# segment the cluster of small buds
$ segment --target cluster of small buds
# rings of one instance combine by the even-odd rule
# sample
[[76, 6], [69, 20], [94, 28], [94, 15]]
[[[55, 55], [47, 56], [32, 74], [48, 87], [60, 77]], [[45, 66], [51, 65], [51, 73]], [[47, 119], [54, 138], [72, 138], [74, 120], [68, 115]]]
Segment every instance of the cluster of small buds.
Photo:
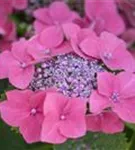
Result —
[[48, 60], [50, 61], [45, 61], [44, 63], [40, 64], [41, 65], [37, 67], [35, 73], [34, 77], [30, 85], [30, 89], [35, 90], [33, 91], [38, 90], [42, 90], [52, 87], [54, 83], [53, 76], [54, 64], [52, 60]]
[[90, 95], [93, 89], [96, 88], [96, 74], [97, 72], [101, 72], [104, 70], [102, 66], [100, 65], [99, 64], [97, 60], [90, 60], [84, 59], [74, 54], [67, 54], [63, 55], [59, 55], [55, 57], [50, 60], [46, 61], [39, 66], [36, 70], [35, 76], [30, 85], [30, 88], [33, 90], [43, 90], [52, 87], [56, 88], [58, 91], [70, 97], [75, 97], [88, 98]]

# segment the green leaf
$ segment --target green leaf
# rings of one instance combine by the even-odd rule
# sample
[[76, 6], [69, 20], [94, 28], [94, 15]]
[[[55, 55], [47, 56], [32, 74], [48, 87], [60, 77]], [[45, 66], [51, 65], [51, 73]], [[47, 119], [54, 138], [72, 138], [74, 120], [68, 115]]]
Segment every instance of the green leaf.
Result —
[[127, 123], [126, 122], [126, 126], [135, 131], [135, 124]]
[[29, 25], [24, 22], [21, 23], [17, 25], [17, 30], [18, 36], [24, 36], [27, 30], [28, 26]]
[[6, 99], [6, 97], [5, 93], [2, 93], [0, 96], [0, 101], [2, 101]]
[[84, 143], [86, 142], [82, 139], [78, 139], [80, 140], [70, 140], [63, 144], [59, 145], [54, 145], [54, 150], [85, 150], [87, 147], [88, 149], [89, 150], [89, 146], [90, 147], [88, 143]]
[[117, 134], [111, 135], [99, 133], [88, 133], [84, 138], [74, 141], [69, 141], [64, 144], [60, 145], [54, 145], [54, 150], [126, 150], [128, 146], [127, 140], [124, 133]]
[[89, 140], [90, 143], [91, 141], [91, 149], [94, 150], [99, 150], [97, 149], [104, 150], [126, 150], [126, 149], [128, 146], [127, 140], [125, 135], [124, 133], [114, 134], [113, 135], [98, 133], [100, 134], [89, 134], [88, 138], [87, 136], [87, 141]]
[[26, 144], [23, 139], [20, 135], [20, 134], [17, 133], [12, 131], [11, 128], [6, 125], [1, 121], [0, 122], [0, 149], [3, 150], [53, 150], [52, 147], [52, 145], [42, 143], [30, 144]]
[[4, 79], [5, 80], [0, 80], [0, 94], [1, 94], [5, 91], [8, 86], [8, 80]]

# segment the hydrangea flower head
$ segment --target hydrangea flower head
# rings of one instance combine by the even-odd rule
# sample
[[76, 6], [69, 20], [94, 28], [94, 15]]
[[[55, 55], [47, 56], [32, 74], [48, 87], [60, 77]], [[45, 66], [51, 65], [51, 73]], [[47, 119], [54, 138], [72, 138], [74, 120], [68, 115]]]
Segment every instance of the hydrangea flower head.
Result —
[[[112, 134], [124, 131], [124, 122], [135, 123], [135, 74], [135, 59], [127, 49], [128, 43], [126, 40], [129, 40], [129, 44], [133, 44], [134, 29], [128, 33], [125, 32], [125, 24], [118, 10], [117, 4], [115, 0], [86, 0], [85, 7], [86, 17], [82, 18], [75, 12], [71, 10], [64, 2], [55, 2], [45, 8], [39, 8], [34, 12], [35, 22], [34, 21], [35, 34], [28, 39], [22, 38], [12, 44], [11, 49], [8, 49], [0, 54], [0, 79], [8, 78], [10, 83], [17, 90], [6, 91], [7, 100], [0, 102], [0, 109], [1, 117], [9, 126], [17, 127], [27, 143], [41, 142], [45, 142], [53, 144], [60, 144], [65, 142], [69, 139], [76, 139], [86, 135], [86, 131], [95, 132], [100, 132]], [[8, 0], [7, 3], [11, 8], [0, 9], [0, 33], [2, 38], [0, 45], [6, 41], [11, 42], [16, 39], [15, 31], [15, 27], [7, 16], [12, 13], [14, 8], [21, 10], [26, 8], [28, 1]], [[27, 16], [29, 7], [25, 12]], [[120, 34], [125, 41], [122, 40], [119, 36]], [[84, 20], [88, 21], [86, 25]]]

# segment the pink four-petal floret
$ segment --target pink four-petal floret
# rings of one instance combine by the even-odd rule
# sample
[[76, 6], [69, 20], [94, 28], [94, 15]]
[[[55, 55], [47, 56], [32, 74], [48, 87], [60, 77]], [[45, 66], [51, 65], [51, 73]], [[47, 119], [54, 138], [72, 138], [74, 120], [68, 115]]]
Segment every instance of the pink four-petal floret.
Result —
[[110, 109], [114, 112], [123, 120], [129, 122], [135, 122], [135, 108], [134, 110], [135, 104], [135, 87], [134, 89], [135, 81], [135, 75], [130, 73], [124, 72], [117, 74], [119, 75], [115, 75], [106, 72], [98, 74], [97, 81], [98, 79], [98, 89], [92, 93], [92, 94], [89, 101], [90, 103], [90, 108], [91, 112], [95, 113], [99, 113], [103, 111], [105, 109]]

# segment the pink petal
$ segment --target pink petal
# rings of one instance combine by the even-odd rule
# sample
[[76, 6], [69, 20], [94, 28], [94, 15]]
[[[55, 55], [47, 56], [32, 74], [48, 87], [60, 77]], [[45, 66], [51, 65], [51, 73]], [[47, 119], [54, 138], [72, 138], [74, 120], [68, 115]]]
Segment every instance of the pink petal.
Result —
[[55, 24], [56, 23], [63, 23], [69, 20], [71, 15], [71, 12], [67, 5], [63, 2], [55, 2], [51, 4], [49, 8], [49, 11], [50, 15], [52, 18]]
[[113, 134], [118, 132], [122, 132], [124, 129], [124, 124], [117, 115], [113, 112], [104, 112], [102, 117], [101, 115], [102, 123], [102, 131], [105, 133], [109, 133]]
[[90, 114], [92, 115], [86, 115], [86, 120], [87, 130], [90, 131], [96, 132], [101, 131], [101, 120], [99, 116], [100, 115], [96, 115]]
[[16, 27], [15, 23], [9, 20], [8, 19], [4, 25], [4, 28], [6, 32], [4, 39], [5, 37], [5, 40], [10, 41], [16, 40]]
[[124, 128], [124, 124], [118, 117], [114, 112], [105, 111], [99, 114], [91, 114], [86, 116], [87, 128], [90, 131], [99, 132], [103, 132], [109, 134], [113, 134], [118, 132], [122, 132]]
[[86, 106], [86, 102], [79, 99], [74, 99], [74, 98], [70, 100], [69, 101], [66, 105], [64, 109], [65, 117], [66, 117], [65, 120], [61, 120], [59, 130], [60, 128], [60, 133], [68, 138], [75, 138], [84, 136], [86, 133], [86, 124], [85, 120]]
[[95, 32], [92, 30], [88, 28], [85, 28], [81, 29], [77, 36], [78, 40], [78, 43], [80, 43], [84, 40], [88, 38], [92, 37], [96, 38], [97, 37]]
[[47, 8], [40, 8], [34, 11], [34, 16], [37, 20], [35, 21], [39, 21], [45, 25], [45, 24], [49, 25], [53, 25], [53, 21], [50, 16], [49, 12]]
[[99, 53], [100, 47], [98, 43], [99, 42], [97, 37], [96, 36], [92, 36], [88, 38], [81, 42], [80, 45], [81, 50], [87, 55], [91, 57], [97, 58], [98, 60], [99, 56]]
[[28, 0], [18, 0], [20, 1], [16, 0], [12, 0], [12, 4], [14, 8], [21, 10], [27, 8], [28, 4]]
[[107, 0], [86, 0], [85, 4], [85, 8], [86, 14], [90, 19], [96, 19], [96, 17], [98, 18], [103, 16], [101, 15], [108, 13], [108, 18], [110, 13], [110, 9], [111, 7], [111, 12], [115, 12], [116, 10], [116, 6], [114, 2], [114, 0], [110, 0], [108, 4], [108, 2], [105, 1]]
[[35, 30], [36, 35], [37, 34], [41, 32], [49, 26], [47, 25], [45, 25], [45, 24], [41, 22], [36, 20], [33, 25]]
[[122, 98], [131, 98], [135, 96], [135, 87], [134, 89], [135, 81], [135, 75], [131, 73], [124, 72], [117, 75], [117, 81], [116, 81], [118, 86], [119, 83], [120, 87], [120, 94]]
[[21, 121], [25, 119], [25, 118], [29, 116], [28, 110], [26, 107], [25, 109], [23, 108], [25, 107], [21, 108], [19, 103], [19, 108], [18, 106], [17, 108], [18, 104], [15, 106], [16, 105], [12, 105], [12, 103], [7, 101], [3, 101], [5, 102], [0, 103], [0, 107], [1, 117], [8, 125], [17, 127], [19, 126]]
[[24, 39], [20, 39], [20, 41], [14, 42], [12, 46], [12, 53], [15, 58], [16, 59], [21, 62], [23, 63], [31, 61], [33, 59], [27, 54], [27, 50], [26, 52], [28, 45], [28, 41], [27, 41]]
[[66, 104], [67, 103], [67, 99], [61, 94], [57, 93], [53, 93], [49, 92], [50, 93], [47, 93], [44, 105], [44, 115], [46, 115], [50, 112], [55, 113], [53, 114], [60, 115], [61, 113], [61, 112]]
[[25, 110], [30, 108], [29, 100], [32, 95], [34, 94], [33, 91], [29, 90], [20, 91], [22, 90], [18, 91], [20, 90], [13, 90], [8, 92], [7, 91], [6, 95], [8, 99], [8, 103], [10, 107], [12, 107], [16, 109]]
[[97, 19], [92, 21], [94, 22], [91, 22], [90, 27], [90, 29], [92, 29], [98, 34], [96, 35], [100, 35], [105, 29], [106, 31], [105, 24], [105, 20], [102, 18], [95, 18]]
[[106, 72], [102, 72], [104, 73], [98, 73], [97, 77], [98, 85], [98, 92], [103, 95], [109, 97], [110, 97], [115, 87], [114, 86], [114, 82], [115, 76], [113, 74]]
[[40, 60], [45, 58], [50, 56], [47, 54], [46, 55], [46, 50], [43, 45], [40, 44], [38, 40], [38, 36], [37, 35], [35, 36], [31, 39], [30, 38], [29, 43], [27, 49], [27, 53], [32, 56], [35, 60], [39, 60], [40, 62]]
[[1, 40], [3, 41], [0, 41], [0, 52], [8, 50], [12, 49], [11, 48], [11, 44], [12, 44], [11, 40], [10, 42], [5, 40]]
[[13, 104], [11, 105], [16, 106], [17, 103], [18, 106], [16, 107], [23, 107], [21, 108], [25, 107], [24, 108], [28, 107], [28, 103], [29, 105], [28, 100], [33, 94], [33, 91], [29, 90], [21, 91], [17, 90], [14, 90], [6, 92], [6, 95], [8, 99], [9, 102], [10, 100], [12, 104], [13, 101]]
[[108, 32], [102, 32], [100, 36], [101, 42], [100, 40], [100, 45], [101, 53], [108, 52], [113, 53], [116, 49], [117, 48], [119, 47], [121, 49], [126, 49], [126, 43], [122, 40], [113, 34]]
[[33, 77], [34, 73], [34, 66], [29, 66], [25, 68], [21, 68], [21, 67], [20, 65], [16, 63], [17, 64], [12, 65], [12, 67], [10, 67], [9, 74], [9, 79], [10, 83], [16, 87], [21, 88], [19, 89], [23, 89], [27, 88], [31, 81]]
[[134, 110], [135, 103], [135, 99], [134, 98], [130, 99], [131, 98], [122, 100], [119, 102], [115, 104], [114, 103], [113, 110], [122, 120], [123, 120], [127, 122], [134, 123], [135, 123], [135, 108]]
[[[101, 38], [100, 45], [101, 49], [100, 54], [101, 58], [106, 65], [110, 68], [114, 70], [121, 69], [123, 69], [127, 71], [133, 72], [134, 70], [134, 64], [135, 62], [131, 55], [126, 49], [126, 43], [122, 40], [117, 38], [117, 37], [110, 33], [104, 32], [101, 34]], [[109, 58], [104, 57], [108, 54], [111, 57]]]
[[92, 30], [88, 29], [83, 29], [81, 30], [79, 31], [81, 32], [77, 32], [79, 33], [75, 36], [71, 38], [71, 44], [75, 53], [76, 53], [80, 56], [84, 58], [89, 58], [88, 55], [85, 54], [82, 50], [80, 46], [80, 43], [84, 41], [86, 39], [90, 37], [96, 37], [95, 31], [94, 33]]
[[[104, 15], [105, 23], [105, 29], [110, 32], [116, 35], [121, 35], [125, 30], [125, 25], [124, 21], [121, 16], [117, 13], [110, 13], [110, 15], [109, 15], [106, 13], [105, 17]], [[114, 25], [114, 22], [118, 22], [116, 23]]]
[[31, 108], [37, 108], [39, 112], [40, 109], [40, 112], [43, 112], [43, 106], [46, 96], [46, 91], [38, 91], [40, 92], [36, 92], [33, 96], [30, 97], [29, 101]]
[[3, 14], [6, 16], [10, 14], [11, 14], [13, 9], [12, 8], [12, 4], [10, 0], [6, 0], [6, 2], [5, 4], [5, 0], [1, 0], [0, 3], [1, 3], [0, 8], [0, 14], [4, 15]]
[[56, 48], [52, 49], [51, 53], [50, 54], [51, 57], [55, 56], [69, 53], [73, 52], [73, 50], [69, 42], [66, 41], [64, 42], [59, 46]]
[[[82, 118], [81, 116], [79, 117], [77, 116], [79, 115], [75, 114], [73, 116], [78, 118], [74, 119], [75, 120], [71, 119], [73, 120], [67, 119], [69, 120], [60, 123], [60, 133], [66, 137], [69, 138], [78, 138], [84, 136], [86, 133], [86, 124], [84, 119], [84, 115]], [[80, 118], [81, 119], [77, 119], [79, 118]], [[80, 115], [80, 113], [78, 114]]]
[[127, 18], [131, 26], [135, 27], [135, 23], [134, 8], [135, 8], [134, 1], [133, 0], [129, 1], [124, 1], [123, 3], [123, 0], [117, 0], [120, 8], [124, 13], [125, 16], [126, 14], [126, 20]]
[[0, 54], [0, 69], [1, 67], [0, 72], [0, 79], [3, 79], [8, 77], [9, 70], [9, 66], [10, 62], [14, 61], [14, 59], [11, 53], [12, 52], [6, 51]]
[[108, 60], [107, 60], [102, 57], [102, 59], [104, 62], [110, 69], [115, 70], [122, 70], [122, 69], [129, 72], [134, 72], [135, 70], [135, 60], [132, 55], [127, 51], [129, 50], [124, 49], [120, 49], [122, 48], [118, 47], [113, 54], [112, 59]]
[[76, 54], [83, 58], [88, 58], [88, 56], [84, 53], [83, 53], [79, 47], [77, 40], [78, 39], [72, 38], [71, 41], [71, 45], [73, 49]]
[[[86, 0], [85, 7], [86, 14], [92, 23], [92, 24], [95, 23], [95, 25], [94, 27], [97, 32], [97, 33], [101, 33], [104, 30], [111, 32], [117, 35], [120, 35], [125, 29], [125, 25], [123, 20], [122, 19], [122, 18], [117, 11], [117, 6], [116, 8], [115, 0], [110, 0], [109, 3], [104, 0]], [[115, 19], [116, 23], [117, 22], [116, 24], [113, 23]]]
[[49, 113], [49, 114], [46, 115], [42, 126], [41, 139], [42, 142], [46, 142], [55, 144], [59, 144], [64, 143], [67, 139], [67, 138], [60, 134], [59, 129], [58, 131], [59, 121], [58, 123], [59, 119], [58, 116], [57, 116], [54, 114]]
[[63, 24], [62, 27], [65, 35], [67, 39], [71, 39], [73, 37], [77, 35], [80, 30], [80, 27], [77, 25], [73, 23], [65, 23], [67, 24]]
[[135, 41], [135, 37], [134, 39], [135, 35], [135, 28], [130, 28], [126, 30], [122, 35], [122, 39], [123, 39], [128, 43], [129, 47], [131, 43], [132, 45]]
[[72, 17], [70, 17], [70, 21], [67, 22], [72, 22], [76, 24], [80, 27], [82, 27], [80, 28], [84, 27], [84, 21], [83, 20], [77, 12], [73, 11], [72, 12]]
[[[47, 93], [46, 98], [44, 105], [44, 112], [45, 118], [43, 127], [42, 136], [44, 140], [45, 141], [53, 143], [61, 143], [65, 141], [66, 139], [66, 137], [73, 137], [71, 138], [79, 137], [84, 135], [86, 131], [85, 117], [85, 105], [86, 103], [82, 101], [77, 99], [78, 100], [72, 99], [74, 100], [70, 100], [66, 97], [61, 94], [57, 93]], [[68, 116], [67, 117], [68, 120], [64, 120], [62, 121], [60, 117], [64, 114], [62, 113], [67, 113]], [[63, 135], [64, 139], [60, 136]], [[69, 127], [69, 126], [71, 126], [70, 130]], [[67, 124], [69, 125], [67, 128]], [[47, 122], [46, 120], [47, 118]], [[78, 124], [79, 123], [81, 124]]]
[[[58, 46], [62, 43], [64, 39], [64, 35], [62, 31], [61, 27], [55, 26], [51, 26], [53, 27], [50, 27], [41, 32], [40, 36], [39, 37], [39, 41], [43, 46], [44, 44], [45, 48], [53, 48]], [[53, 36], [53, 41], [52, 39]]]
[[37, 116], [30, 116], [24, 119], [20, 125], [20, 129], [19, 127], [20, 132], [23, 136], [26, 142], [29, 143], [39, 142], [40, 140], [41, 131], [43, 119], [44, 118], [41, 114], [42, 122], [40, 120], [40, 123]]
[[102, 112], [102, 110], [109, 107], [110, 105], [109, 98], [106, 97], [101, 95], [96, 91], [93, 91], [91, 96], [90, 97], [89, 101], [90, 105], [90, 111], [94, 113], [98, 113]]

